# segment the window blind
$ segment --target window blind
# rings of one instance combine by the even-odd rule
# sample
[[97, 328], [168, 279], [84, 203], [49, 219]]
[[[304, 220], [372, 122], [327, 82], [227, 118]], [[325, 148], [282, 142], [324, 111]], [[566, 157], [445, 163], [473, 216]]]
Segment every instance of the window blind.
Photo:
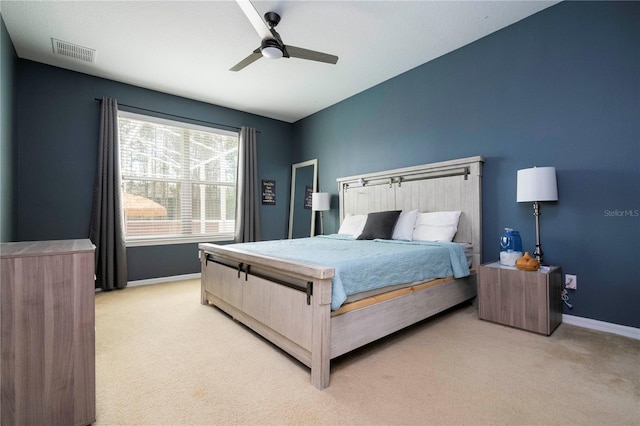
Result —
[[238, 156], [238, 134], [233, 132], [121, 111], [118, 118], [124, 218], [127, 245], [220, 240], [232, 239], [235, 226], [236, 184]]

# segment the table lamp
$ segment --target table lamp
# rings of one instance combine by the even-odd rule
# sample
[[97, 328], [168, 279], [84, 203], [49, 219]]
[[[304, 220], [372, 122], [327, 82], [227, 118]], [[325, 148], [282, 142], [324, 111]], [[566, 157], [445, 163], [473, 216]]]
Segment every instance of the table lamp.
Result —
[[323, 226], [323, 211], [327, 211], [330, 210], [330, 194], [322, 192], [317, 192], [312, 194], [312, 211], [320, 211], [320, 223], [321, 235], [324, 235]]
[[558, 201], [558, 196], [556, 174], [555, 167], [534, 167], [517, 171], [517, 202], [533, 202], [534, 213], [536, 225], [536, 247], [533, 254], [540, 264], [542, 264], [543, 258], [543, 253], [540, 241], [540, 234], [539, 219], [540, 213], [539, 202], [544, 201]]

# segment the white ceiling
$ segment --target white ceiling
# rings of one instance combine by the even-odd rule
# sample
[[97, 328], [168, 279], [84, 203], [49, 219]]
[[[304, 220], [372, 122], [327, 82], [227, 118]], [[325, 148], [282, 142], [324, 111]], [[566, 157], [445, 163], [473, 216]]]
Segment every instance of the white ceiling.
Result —
[[[0, 1], [0, 10], [18, 57], [289, 122], [294, 122], [411, 69], [470, 43], [552, 5], [558, 1], [253, 1], [254, 6], [261, 15], [268, 11], [275, 11], [283, 17], [277, 29], [286, 44], [337, 55], [340, 61], [333, 65], [298, 59], [261, 59], [236, 73], [228, 70], [260, 45], [260, 38], [235, 1]], [[90, 64], [52, 54], [52, 37], [96, 50], [96, 63]]]

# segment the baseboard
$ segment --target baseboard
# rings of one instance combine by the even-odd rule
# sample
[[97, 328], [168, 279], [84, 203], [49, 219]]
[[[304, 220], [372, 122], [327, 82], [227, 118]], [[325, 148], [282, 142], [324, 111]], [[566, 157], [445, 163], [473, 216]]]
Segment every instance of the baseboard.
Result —
[[147, 285], [178, 281], [195, 279], [199, 279], [201, 277], [201, 273], [194, 273], [192, 274], [188, 274], [173, 276], [148, 279], [132, 281], [128, 281], [127, 287], [131, 287]]
[[632, 327], [606, 322], [571, 315], [563, 314], [562, 321], [565, 323], [577, 326], [610, 333], [616, 334], [635, 339], [640, 340], [640, 329]]

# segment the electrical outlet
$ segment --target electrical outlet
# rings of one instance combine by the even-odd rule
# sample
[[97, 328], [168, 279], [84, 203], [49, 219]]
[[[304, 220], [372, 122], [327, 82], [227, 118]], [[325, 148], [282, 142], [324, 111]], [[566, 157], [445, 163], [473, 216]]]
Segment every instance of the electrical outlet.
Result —
[[565, 288], [576, 290], [577, 288], [577, 275], [565, 274]]

